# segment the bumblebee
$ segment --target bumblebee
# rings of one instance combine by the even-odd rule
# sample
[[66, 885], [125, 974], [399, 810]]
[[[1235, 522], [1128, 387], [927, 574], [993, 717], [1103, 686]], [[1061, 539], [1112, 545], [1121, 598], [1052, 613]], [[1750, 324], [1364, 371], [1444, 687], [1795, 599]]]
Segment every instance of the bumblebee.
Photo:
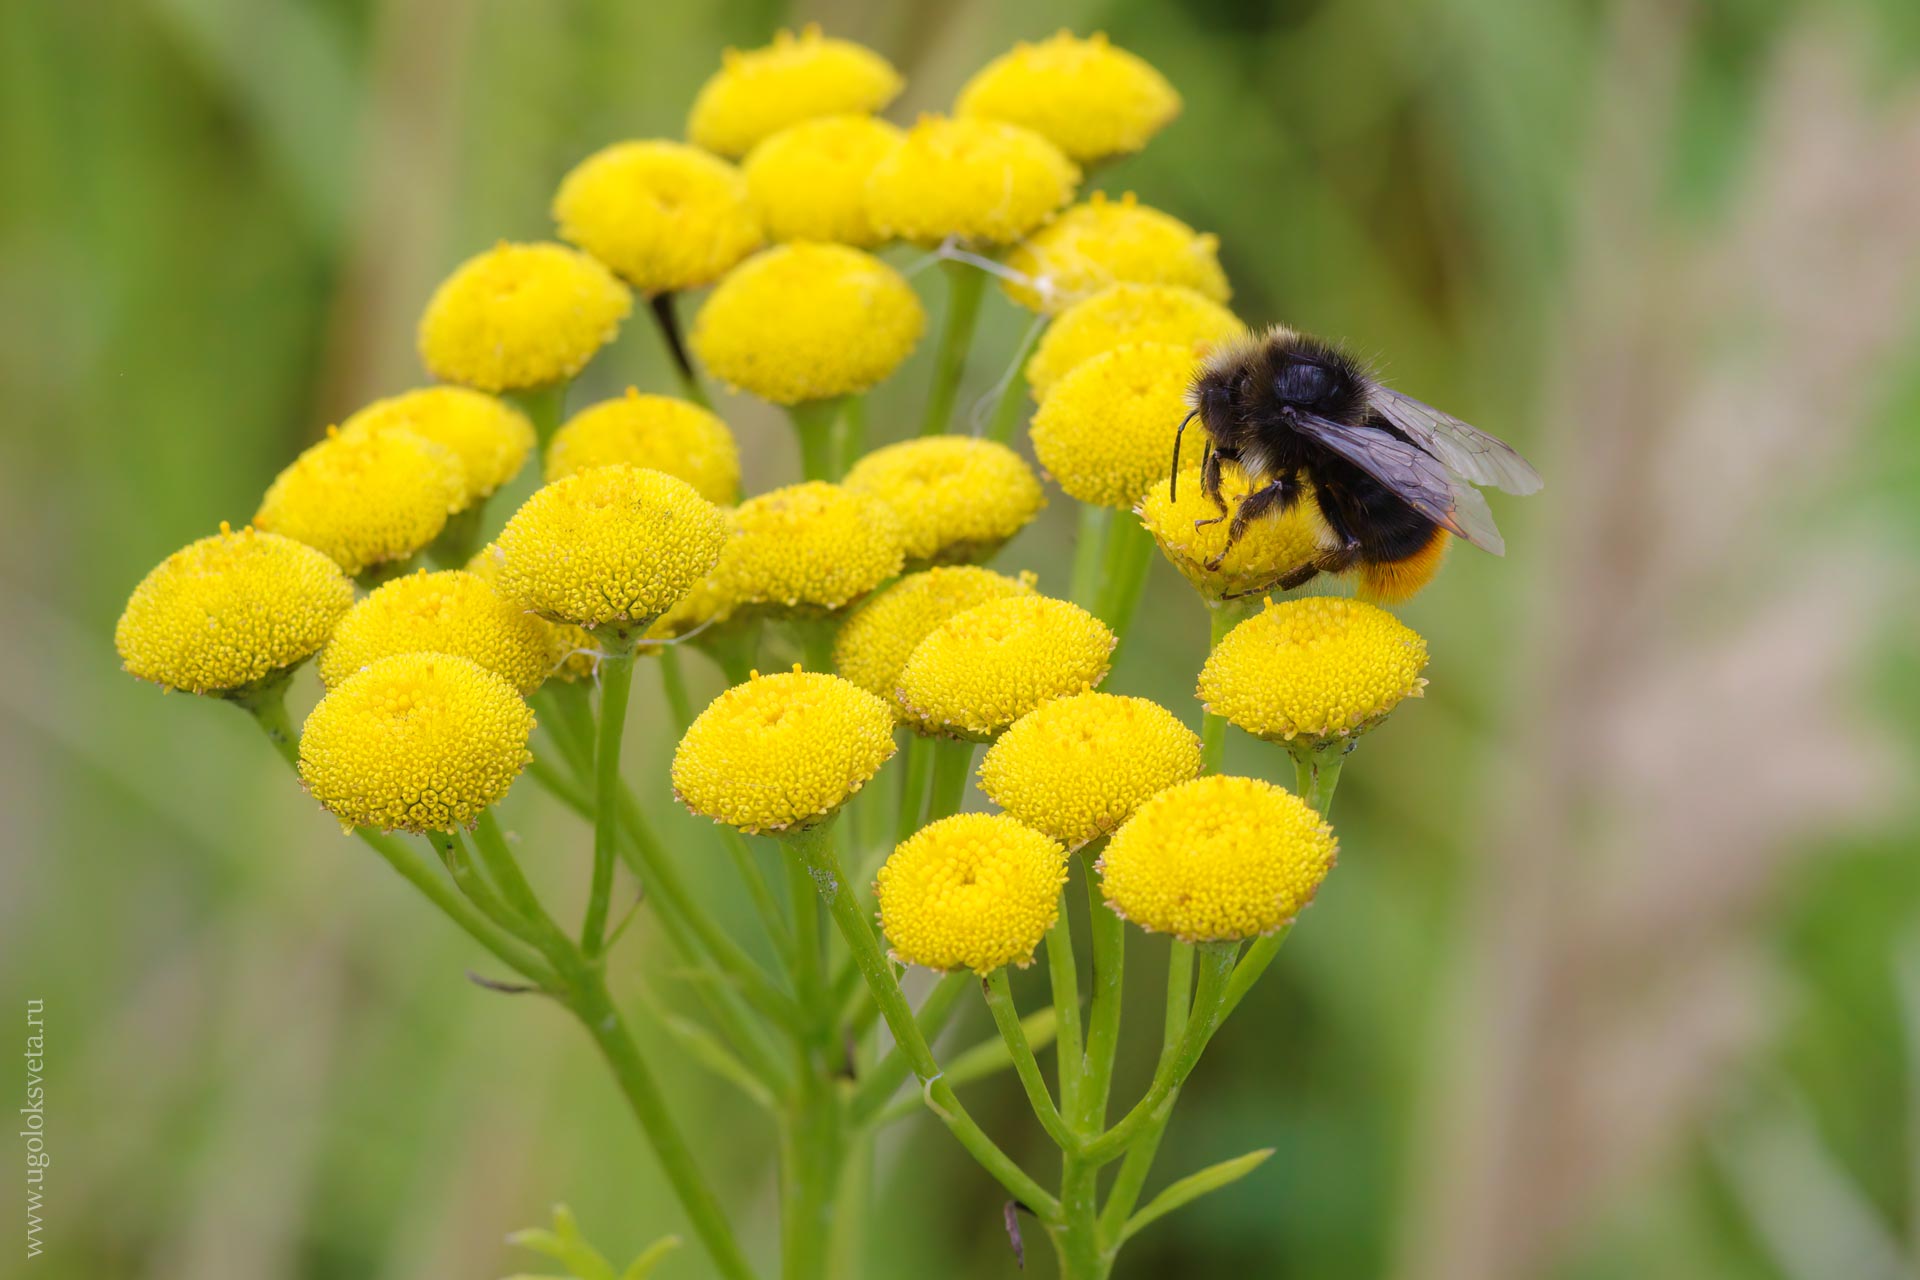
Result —
[[[1175, 435], [1172, 487], [1177, 491], [1181, 435], [1196, 417], [1205, 432], [1201, 489], [1221, 514], [1196, 526], [1231, 518], [1225, 549], [1208, 567], [1215, 568], [1254, 520], [1288, 510], [1303, 498], [1303, 480], [1327, 527], [1324, 551], [1277, 583], [1282, 590], [1297, 588], [1321, 573], [1355, 573], [1361, 594], [1392, 603], [1413, 596], [1436, 574], [1450, 534], [1499, 556], [1505, 546], [1477, 484], [1528, 495], [1543, 486], [1538, 473], [1509, 445], [1469, 424], [1384, 386], [1339, 347], [1278, 325], [1217, 349], [1203, 364], [1187, 394], [1191, 410]], [[1231, 511], [1221, 492], [1221, 466], [1229, 460], [1240, 466], [1253, 486]]]

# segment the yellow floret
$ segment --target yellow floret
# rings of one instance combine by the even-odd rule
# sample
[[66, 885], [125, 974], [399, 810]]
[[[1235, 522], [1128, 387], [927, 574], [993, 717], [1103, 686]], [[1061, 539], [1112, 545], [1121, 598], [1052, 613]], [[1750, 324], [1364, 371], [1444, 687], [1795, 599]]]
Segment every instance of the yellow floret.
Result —
[[1141, 343], [1119, 347], [1086, 360], [1055, 384], [1033, 417], [1029, 433], [1037, 460], [1068, 494], [1085, 503], [1125, 509], [1132, 508], [1156, 481], [1168, 476], [1176, 434], [1188, 410], [1186, 395], [1197, 365], [1191, 349], [1162, 343]]
[[1198, 233], [1175, 217], [1138, 203], [1131, 192], [1116, 202], [1097, 192], [1088, 202], [1075, 206], [1009, 253], [1007, 266], [1033, 282], [1031, 286], [1010, 282], [1003, 287], [1011, 298], [1034, 311], [1055, 312], [1116, 282], [1153, 283], [1186, 286], [1219, 303], [1227, 302], [1231, 292], [1218, 259], [1218, 237]]
[[1235, 627], [1216, 647], [1199, 676], [1198, 695], [1209, 711], [1264, 739], [1288, 742], [1298, 737], [1321, 741], [1344, 738], [1375, 726], [1406, 697], [1420, 696], [1426, 682], [1420, 675], [1428, 659], [1425, 640], [1386, 611], [1364, 602], [1336, 597], [1311, 597], [1269, 604], [1261, 613]]
[[115, 644], [128, 673], [168, 688], [212, 695], [242, 690], [305, 660], [320, 648], [353, 601], [352, 585], [330, 558], [299, 541], [249, 528], [234, 532], [223, 523], [220, 533], [194, 542], [169, 556], [137, 584], [115, 629]]
[[1016, 580], [980, 567], [939, 567], [907, 576], [857, 609], [839, 629], [834, 650], [834, 665], [841, 675], [892, 704], [902, 717], [906, 714], [897, 701], [899, 678], [911, 654], [932, 631], [956, 614], [989, 601], [1033, 593], [1031, 574]]
[[932, 631], [911, 654], [900, 676], [898, 699], [917, 723], [950, 736], [985, 740], [1046, 701], [1094, 687], [1106, 676], [1116, 637], [1098, 619], [1072, 603], [1046, 597], [1022, 595], [991, 602], [960, 612]]
[[863, 392], [888, 377], [911, 353], [925, 327], [925, 312], [916, 294], [896, 270], [871, 255], [841, 245], [787, 244], [765, 251], [740, 266], [719, 284], [697, 314], [690, 346], [716, 378], [775, 403], [787, 405]]
[[[1276, 511], [1248, 522], [1239, 541], [1221, 558], [1217, 569], [1208, 567], [1226, 546], [1231, 520], [1202, 493], [1200, 468], [1190, 466], [1179, 475], [1177, 502], [1168, 496], [1173, 487], [1166, 477], [1155, 483], [1135, 511], [1168, 560], [1205, 596], [1214, 601], [1250, 595], [1271, 588], [1290, 572], [1304, 567], [1333, 545], [1332, 536], [1320, 515], [1309, 484], [1303, 483], [1299, 502], [1284, 512]], [[1231, 514], [1250, 490], [1245, 474], [1236, 463], [1221, 465], [1221, 493]]]
[[1071, 200], [1080, 177], [1079, 169], [1058, 148], [1034, 131], [999, 121], [925, 116], [909, 131], [903, 141], [875, 167], [867, 187], [868, 208], [874, 224], [882, 233], [930, 246], [951, 237], [986, 245], [1009, 244], [1026, 236]]
[[892, 713], [879, 699], [836, 676], [796, 669], [789, 673], [755, 677], [724, 692], [696, 718], [679, 745], [671, 767], [675, 795], [694, 812], [750, 833], [804, 829], [825, 820], [877, 773], [895, 751]]
[[1005, 444], [963, 436], [943, 435], [916, 439], [881, 448], [865, 456], [850, 469], [843, 483], [851, 490], [868, 493], [884, 502], [899, 520], [909, 561], [926, 563], [953, 563], [985, 558], [1031, 521], [1046, 503], [1041, 485], [1026, 462]]
[[1063, 30], [1045, 41], [1021, 44], [985, 65], [963, 86], [956, 103], [956, 114], [1001, 119], [1033, 129], [1051, 140], [1073, 159], [1083, 164], [1138, 151], [1180, 112], [1180, 95], [1158, 71], [1135, 55], [1112, 46], [1103, 32], [1082, 40]]
[[536, 721], [532, 712], [508, 682], [463, 656], [415, 653], [384, 658], [354, 673], [324, 696], [307, 719], [300, 741], [299, 773], [308, 790], [348, 828], [419, 831], [449, 831], [470, 825], [483, 811], [503, 798], [531, 756], [526, 746]]
[[511, 683], [522, 696], [530, 694], [545, 680], [554, 662], [548, 622], [505, 600], [481, 577], [459, 570], [429, 573], [423, 570], [382, 585], [343, 616], [317, 662], [322, 682], [331, 688], [380, 658], [409, 653], [441, 653], [468, 658]]
[[1030, 964], [1039, 943], [1058, 918], [1060, 894], [1068, 873], [1066, 855], [1056, 842], [1004, 815], [968, 813], [933, 822], [897, 847], [879, 871], [876, 886], [881, 924], [895, 960], [944, 972], [969, 968], [983, 977], [1008, 964], [1024, 967]]
[[683, 481], [656, 471], [617, 464], [576, 473], [539, 489], [510, 519], [497, 540], [502, 558], [499, 589], [505, 597], [554, 621], [635, 634], [643, 631], [704, 579], [715, 566], [727, 537], [726, 515]]
[[339, 429], [343, 437], [402, 429], [447, 447], [462, 461], [465, 475], [465, 507], [486, 498], [517, 474], [535, 444], [535, 430], [524, 413], [494, 397], [462, 387], [443, 386], [419, 389], [371, 403], [348, 418]]
[[1310, 902], [1336, 860], [1337, 845], [1330, 827], [1305, 803], [1280, 787], [1255, 779], [1213, 775], [1176, 785], [1145, 802], [1115, 835], [1098, 863], [1104, 897], [1115, 912], [1144, 929], [1198, 942], [1244, 939], [1270, 933], [1291, 922]]
[[761, 494], [738, 507], [732, 515], [732, 533], [714, 575], [719, 595], [737, 607], [752, 605], [811, 611], [833, 611], [851, 604], [900, 572], [904, 559], [900, 530], [889, 508], [874, 497], [823, 481], [810, 481]]
[[1012, 816], [1074, 849], [1114, 831], [1143, 803], [1166, 788], [1199, 775], [1202, 764], [1201, 740], [1168, 710], [1146, 699], [1090, 691], [1046, 702], [1011, 725], [985, 754], [980, 771], [981, 789]]
[[[590, 632], [572, 624], [553, 622], [533, 613], [527, 613], [542, 632], [549, 677], [571, 682], [593, 678], [596, 673], [600, 647]], [[482, 580], [498, 593], [504, 558], [497, 544], [487, 544], [464, 565], [465, 571]], [[655, 628], [663, 625], [682, 605], [677, 603]], [[698, 592], [698, 587], [682, 603]]]
[[555, 194], [552, 210], [561, 238], [595, 256], [646, 296], [708, 285], [763, 243], [760, 221], [750, 201], [744, 177], [732, 165], [700, 149], [677, 142], [652, 140], [620, 142], [594, 153], [567, 174]]
[[348, 575], [409, 558], [433, 542], [453, 512], [466, 505], [466, 470], [452, 450], [401, 428], [347, 437], [330, 430], [328, 437], [305, 451], [271, 483], [253, 520], [256, 527], [295, 538], [329, 555]]
[[1243, 323], [1229, 310], [1196, 291], [1183, 286], [1123, 282], [1114, 284], [1063, 309], [1048, 326], [1024, 372], [1034, 398], [1041, 401], [1060, 378], [1089, 358], [1122, 345], [1144, 342], [1166, 343], [1189, 348], [1196, 358], [1205, 356], [1215, 345], [1245, 333]]
[[464, 262], [437, 288], [420, 320], [417, 345], [426, 368], [438, 378], [492, 392], [539, 388], [574, 377], [616, 334], [632, 307], [630, 292], [607, 268], [585, 254], [555, 243], [501, 244]]
[[577, 412], [554, 436], [546, 451], [545, 476], [549, 483], [579, 471], [620, 463], [660, 471], [687, 481], [708, 501], [727, 506], [737, 500], [740, 480], [739, 454], [732, 434], [722, 419], [698, 405], [671, 397], [641, 393], [630, 387], [625, 396], [602, 402]]
[[698, 90], [687, 125], [692, 142], [730, 158], [743, 155], [764, 139], [793, 124], [819, 116], [879, 111], [898, 94], [903, 83], [897, 72], [878, 54], [852, 42], [824, 37], [816, 25], [808, 25], [797, 35], [781, 30], [771, 45], [750, 51], [726, 50], [722, 67]]
[[742, 168], [752, 201], [771, 240], [835, 242], [869, 249], [885, 239], [873, 223], [867, 207], [866, 186], [876, 165], [901, 143], [902, 131], [888, 122], [866, 115], [836, 115], [800, 122], [760, 142], [747, 157]]

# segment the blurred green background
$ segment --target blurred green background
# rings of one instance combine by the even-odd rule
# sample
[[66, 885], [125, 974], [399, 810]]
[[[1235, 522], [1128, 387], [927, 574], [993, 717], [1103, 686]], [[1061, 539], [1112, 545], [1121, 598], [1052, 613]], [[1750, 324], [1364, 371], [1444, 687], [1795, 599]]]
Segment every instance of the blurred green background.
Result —
[[[1399, 385], [1516, 441], [1549, 479], [1536, 500], [1494, 500], [1512, 549], [1504, 561], [1464, 552], [1404, 615], [1432, 644], [1431, 688], [1352, 758], [1337, 805], [1342, 864], [1274, 970], [1214, 1043], [1161, 1154], [1162, 1178], [1269, 1143], [1280, 1153], [1254, 1176], [1143, 1234], [1119, 1276], [1389, 1277], [1422, 1280], [1896, 1277], [1920, 1267], [1920, 833], [1913, 802], [1920, 667], [1920, 10], [1907, 0], [1513, 3], [1496, 0], [1129, 0], [1083, 4], [635, 3], [593, 0], [18, 0], [0, 7], [0, 594], [6, 620], [0, 655], [0, 1026], [45, 1001], [50, 1085], [46, 1255], [0, 1240], [0, 1276], [238, 1280], [500, 1276], [534, 1262], [501, 1242], [564, 1198], [615, 1255], [682, 1224], [585, 1040], [555, 1011], [468, 985], [476, 953], [299, 793], [241, 715], [123, 677], [110, 628], [133, 582], [177, 545], [248, 516], [270, 476], [332, 420], [420, 380], [410, 330], [432, 282], [494, 238], [545, 236], [552, 185], [584, 153], [619, 137], [671, 134], [720, 51], [806, 18], [883, 50], [909, 77], [894, 118], [943, 107], [969, 71], [1018, 37], [1103, 27], [1174, 80], [1187, 112], [1149, 151], [1099, 176], [1221, 236], [1240, 314], [1346, 338]], [[912, 1120], [885, 1146], [875, 1277], [1012, 1276], [996, 1189], [932, 1123]], [[672, 1093], [761, 1257], [772, 1249], [769, 1143], [732, 1097], [660, 1049]], [[1185, 583], [1164, 565], [1110, 684], [1188, 714], [1207, 624]], [[585, 837], [523, 786], [506, 804], [546, 885], [577, 896]], [[998, 561], [1064, 591], [1072, 504], [1054, 504]], [[638, 319], [575, 396], [667, 384], [652, 336]], [[752, 488], [796, 474], [786, 425], [733, 401]], [[670, 729], [645, 672], [628, 749], [663, 815]], [[1009, 1079], [974, 1089], [987, 1127], [1040, 1166], [1042, 1140]], [[995, 297], [968, 378], [969, 402], [1002, 375], [1023, 319]], [[1161, 952], [1137, 940], [1131, 1077], [1142, 1083]], [[879, 434], [906, 435], [928, 374], [925, 352], [875, 399]], [[668, 964], [643, 925], [618, 955], [630, 983]], [[1229, 766], [1286, 779], [1284, 756], [1238, 737]], [[664, 1275], [707, 1275], [691, 1248]]]

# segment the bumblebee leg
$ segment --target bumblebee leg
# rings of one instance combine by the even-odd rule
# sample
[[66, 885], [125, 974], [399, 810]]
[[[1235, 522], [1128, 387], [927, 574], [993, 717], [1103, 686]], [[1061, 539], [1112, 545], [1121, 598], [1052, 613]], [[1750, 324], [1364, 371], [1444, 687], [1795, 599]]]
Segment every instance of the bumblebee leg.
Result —
[[1248, 525], [1276, 507], [1284, 509], [1297, 499], [1297, 486], [1292, 476], [1282, 475], [1275, 478], [1266, 485], [1247, 494], [1241, 499], [1230, 524], [1227, 541], [1220, 553], [1205, 565], [1210, 570], [1217, 570], [1227, 555], [1244, 534]]
[[1226, 456], [1221, 450], [1209, 449], [1204, 455], [1201, 470], [1201, 483], [1203, 495], [1213, 502], [1221, 515], [1212, 518], [1194, 521], [1196, 529], [1217, 523], [1228, 515], [1230, 508], [1222, 493], [1222, 460]]

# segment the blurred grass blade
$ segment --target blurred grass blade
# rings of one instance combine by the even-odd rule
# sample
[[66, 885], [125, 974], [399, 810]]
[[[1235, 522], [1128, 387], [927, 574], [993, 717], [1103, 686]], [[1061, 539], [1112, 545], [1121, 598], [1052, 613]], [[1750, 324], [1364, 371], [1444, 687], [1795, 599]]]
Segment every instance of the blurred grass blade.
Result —
[[655, 1242], [633, 1261], [622, 1274], [621, 1280], [645, 1280], [672, 1252], [680, 1247], [682, 1242], [678, 1236], [667, 1236]]
[[1229, 1185], [1250, 1173], [1274, 1154], [1274, 1148], [1264, 1148], [1210, 1166], [1175, 1182], [1131, 1217], [1122, 1229], [1118, 1243], [1122, 1244], [1154, 1221], [1209, 1193]]
[[776, 1111], [776, 1101], [764, 1084], [723, 1044], [702, 1026], [667, 1009], [643, 986], [640, 991], [640, 999], [647, 1015], [665, 1031], [698, 1062], [739, 1089], [758, 1105], [769, 1111]]

